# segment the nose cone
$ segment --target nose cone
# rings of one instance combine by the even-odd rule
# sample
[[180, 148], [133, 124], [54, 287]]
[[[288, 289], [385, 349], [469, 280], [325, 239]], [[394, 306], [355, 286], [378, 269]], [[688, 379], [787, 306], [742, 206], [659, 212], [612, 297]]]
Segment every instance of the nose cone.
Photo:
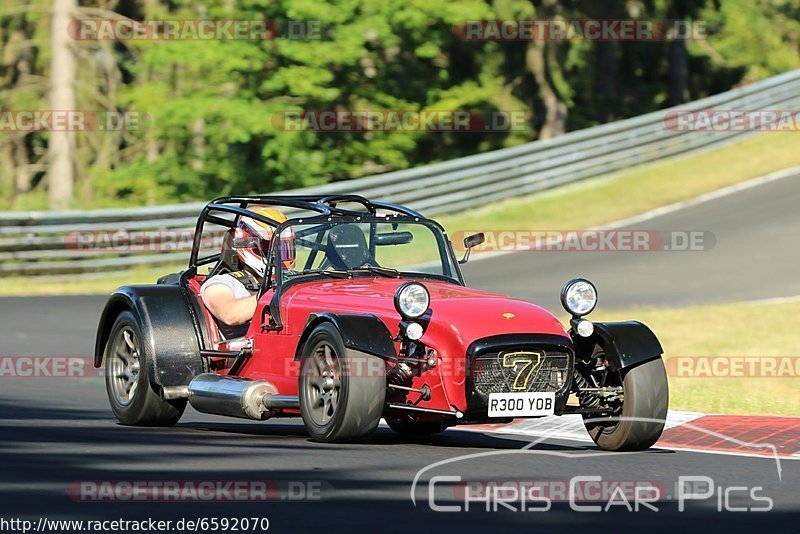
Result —
[[431, 327], [435, 324], [456, 334], [465, 348], [475, 340], [490, 336], [508, 334], [546, 334], [569, 337], [562, 324], [549, 312], [540, 306], [524, 301], [496, 295], [487, 294], [464, 296], [457, 298], [437, 298], [432, 293], [431, 316]]

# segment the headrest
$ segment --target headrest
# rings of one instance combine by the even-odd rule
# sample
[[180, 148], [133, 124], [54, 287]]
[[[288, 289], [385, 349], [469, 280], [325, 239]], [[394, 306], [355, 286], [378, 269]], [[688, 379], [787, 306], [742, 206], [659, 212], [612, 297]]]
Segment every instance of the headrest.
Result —
[[334, 226], [329, 232], [328, 243], [328, 258], [333, 265], [338, 269], [356, 269], [372, 263], [371, 256], [364, 233], [358, 225], [354, 224], [343, 224]]

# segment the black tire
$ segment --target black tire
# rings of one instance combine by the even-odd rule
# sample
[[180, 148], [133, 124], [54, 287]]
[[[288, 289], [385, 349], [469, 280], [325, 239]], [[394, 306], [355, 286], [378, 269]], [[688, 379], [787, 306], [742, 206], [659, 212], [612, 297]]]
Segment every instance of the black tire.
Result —
[[[618, 373], [624, 393], [621, 410], [611, 419], [607, 421], [591, 416], [585, 416], [585, 425], [594, 442], [603, 450], [616, 451], [636, 451], [648, 449], [656, 443], [662, 434], [667, 416], [669, 397], [666, 370], [662, 359], [658, 358]], [[604, 357], [602, 349], [597, 348], [594, 353], [599, 357]]]
[[322, 442], [336, 442], [357, 440], [366, 437], [376, 429], [383, 411], [386, 391], [385, 362], [377, 357], [365, 355], [347, 355], [340, 333], [332, 324], [325, 322], [314, 329], [303, 347], [299, 389], [300, 408], [305, 427], [314, 440]]
[[396, 432], [404, 435], [421, 436], [439, 434], [447, 429], [448, 425], [438, 422], [427, 422], [414, 421], [407, 419], [386, 419], [387, 423], [390, 428]]
[[122, 425], [169, 427], [176, 424], [184, 412], [186, 405], [186, 399], [167, 401], [162, 400], [150, 380], [150, 370], [142, 344], [143, 338], [141, 329], [136, 318], [131, 312], [125, 311], [118, 316], [111, 330], [104, 354], [106, 388], [111, 410]]

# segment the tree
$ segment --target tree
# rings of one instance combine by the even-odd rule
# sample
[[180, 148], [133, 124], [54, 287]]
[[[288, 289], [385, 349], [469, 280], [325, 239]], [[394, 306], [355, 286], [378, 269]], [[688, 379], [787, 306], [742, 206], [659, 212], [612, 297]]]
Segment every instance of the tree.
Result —
[[[800, 0], [593, 0], [408, 0], [402, 3], [373, 0], [130, 0], [85, 0], [76, 9], [74, 0], [0, 0], [0, 110], [76, 109], [138, 117], [135, 128], [65, 132], [0, 131], [0, 204], [17, 209], [95, 205], [155, 204], [207, 198], [230, 193], [261, 193], [355, 178], [509, 146], [663, 108], [800, 66]], [[550, 41], [463, 41], [453, 29], [468, 20], [525, 20], [533, 18], [564, 20], [624, 18], [709, 20], [708, 40], [640, 42]], [[319, 34], [311, 38], [254, 40], [173, 40], [73, 41], [62, 31], [72, 15], [82, 19], [189, 20], [273, 20], [286, 31], [288, 21], [317, 23]], [[523, 128], [504, 132], [358, 131], [286, 131], [280, 120], [286, 111], [435, 111], [522, 112], [529, 120]]]
[[[68, 29], [76, 5], [74, 0], [52, 0], [51, 59], [51, 69], [50, 76], [51, 88], [50, 101], [51, 109], [55, 111], [71, 111], [76, 109], [75, 88], [76, 70], [75, 59], [71, 50]], [[54, 130], [49, 135], [48, 204], [51, 209], [67, 209], [72, 202], [74, 190], [76, 153], [75, 146], [75, 132], [68, 129], [60, 131]]]

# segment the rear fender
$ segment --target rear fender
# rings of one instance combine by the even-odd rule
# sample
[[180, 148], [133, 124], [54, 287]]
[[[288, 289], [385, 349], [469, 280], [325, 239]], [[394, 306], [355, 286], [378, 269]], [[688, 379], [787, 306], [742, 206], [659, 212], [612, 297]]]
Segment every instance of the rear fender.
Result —
[[188, 384], [193, 377], [203, 372], [203, 368], [198, 335], [193, 318], [190, 314], [186, 299], [181, 288], [175, 285], [141, 285], [137, 286], [124, 286], [116, 290], [109, 299], [102, 314], [98, 328], [95, 347], [94, 366], [100, 368], [103, 364], [103, 357], [113, 324], [121, 312], [130, 311], [136, 318], [143, 337], [143, 345], [151, 379], [159, 386], [176, 386]]

